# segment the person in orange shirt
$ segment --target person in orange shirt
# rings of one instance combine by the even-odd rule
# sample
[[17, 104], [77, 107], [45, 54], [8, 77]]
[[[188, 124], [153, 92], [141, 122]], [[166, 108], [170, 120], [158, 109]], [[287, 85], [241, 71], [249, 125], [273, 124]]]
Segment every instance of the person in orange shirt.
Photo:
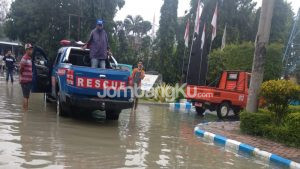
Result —
[[141, 61], [138, 62], [138, 67], [133, 70], [132, 75], [133, 82], [134, 88], [134, 95], [135, 99], [134, 104], [134, 108], [133, 106], [134, 112], [137, 108], [138, 102], [138, 96], [136, 96], [141, 94], [141, 82], [143, 78], [144, 80], [145, 74], [145, 73], [143, 69], [143, 62]]

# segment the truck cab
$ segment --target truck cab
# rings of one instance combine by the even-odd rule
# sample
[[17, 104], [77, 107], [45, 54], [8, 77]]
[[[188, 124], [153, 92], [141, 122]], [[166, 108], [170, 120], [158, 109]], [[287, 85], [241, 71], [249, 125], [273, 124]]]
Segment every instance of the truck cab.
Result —
[[[33, 92], [42, 92], [46, 93], [46, 100], [56, 101], [57, 107], [57, 113], [62, 116], [69, 115], [75, 112], [79, 109], [82, 109], [86, 111], [101, 110], [106, 111], [106, 118], [112, 120], [118, 120], [120, 112], [124, 109], [132, 108], [133, 104], [133, 100], [130, 89], [131, 79], [131, 75], [130, 70], [117, 68], [118, 63], [108, 69], [92, 68], [90, 66], [89, 50], [84, 50], [79, 47], [61, 47], [58, 51], [57, 55], [53, 64], [49, 64], [47, 57], [41, 48], [34, 48], [33, 60], [34, 76], [34, 87]], [[42, 57], [39, 56], [39, 53], [42, 53]]]

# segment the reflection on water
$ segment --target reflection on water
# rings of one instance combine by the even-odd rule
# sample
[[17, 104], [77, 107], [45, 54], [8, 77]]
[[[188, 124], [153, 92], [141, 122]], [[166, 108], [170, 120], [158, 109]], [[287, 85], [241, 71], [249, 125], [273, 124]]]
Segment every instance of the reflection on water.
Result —
[[0, 80], [0, 168], [110, 168], [213, 168], [211, 169], [220, 168], [268, 168], [268, 166], [258, 163], [253, 160], [237, 156], [220, 148], [203, 143], [196, 139], [193, 133], [194, 126], [203, 120], [192, 113], [173, 112], [163, 107], [147, 106], [141, 105], [136, 114], [132, 114], [130, 110], [123, 111], [120, 117], [120, 120], [116, 122], [92, 119], [93, 118], [61, 118], [56, 116], [55, 109], [55, 105], [45, 105], [41, 95], [33, 95], [30, 101], [30, 110], [24, 113], [21, 108], [22, 100], [22, 94], [18, 84], [7, 85]]

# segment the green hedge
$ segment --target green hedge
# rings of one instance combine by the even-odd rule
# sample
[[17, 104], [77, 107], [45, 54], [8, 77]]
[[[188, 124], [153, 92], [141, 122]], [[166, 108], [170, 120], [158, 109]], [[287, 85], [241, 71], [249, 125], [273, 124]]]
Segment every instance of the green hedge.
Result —
[[300, 106], [289, 106], [289, 112], [292, 113], [300, 112]]
[[257, 136], [261, 136], [269, 139], [272, 140], [283, 143], [290, 146], [296, 147], [300, 147], [300, 112], [293, 113], [289, 113], [285, 119], [283, 121], [282, 125], [275, 125], [275, 123], [273, 123], [274, 115], [273, 113], [263, 110], [261, 110], [257, 113], [249, 113], [245, 112], [241, 113], [240, 117], [241, 121], [240, 127], [242, 132], [248, 134]]
[[240, 121], [241, 121], [240, 125], [241, 131], [247, 134], [262, 136], [264, 133], [264, 129], [265, 125], [270, 124], [271, 124], [272, 118], [272, 114], [269, 112], [265, 111], [261, 111], [257, 113], [252, 113], [242, 112], [240, 115]]

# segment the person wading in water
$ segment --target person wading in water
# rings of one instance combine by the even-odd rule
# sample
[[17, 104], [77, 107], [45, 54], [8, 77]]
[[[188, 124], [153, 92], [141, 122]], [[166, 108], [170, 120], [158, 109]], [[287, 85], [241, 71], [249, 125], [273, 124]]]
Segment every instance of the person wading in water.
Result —
[[133, 111], [135, 112], [137, 108], [138, 104], [138, 96], [140, 96], [141, 92], [141, 82], [144, 78], [145, 77], [145, 73], [143, 69], [143, 62], [141, 61], [138, 62], [138, 67], [133, 70], [132, 76], [134, 88], [134, 99], [135, 97]]

